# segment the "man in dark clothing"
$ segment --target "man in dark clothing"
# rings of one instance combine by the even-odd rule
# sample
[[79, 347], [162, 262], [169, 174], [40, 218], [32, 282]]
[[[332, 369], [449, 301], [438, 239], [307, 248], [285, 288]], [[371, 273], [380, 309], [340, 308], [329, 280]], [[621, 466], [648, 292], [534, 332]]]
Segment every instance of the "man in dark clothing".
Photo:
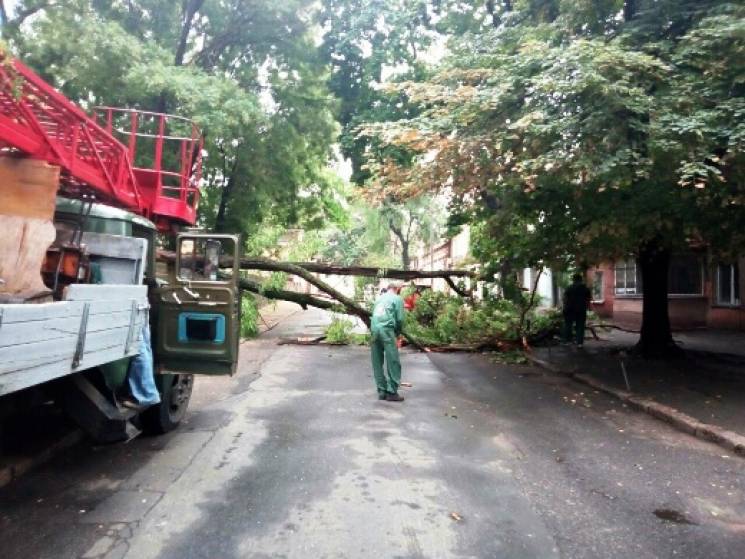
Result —
[[573, 283], [564, 291], [563, 308], [563, 313], [565, 322], [564, 329], [564, 341], [569, 342], [572, 337], [573, 325], [576, 329], [575, 334], [575, 342], [579, 347], [583, 347], [585, 326], [588, 307], [591, 300], [591, 291], [583, 282], [583, 276], [576, 273], [573, 277]]

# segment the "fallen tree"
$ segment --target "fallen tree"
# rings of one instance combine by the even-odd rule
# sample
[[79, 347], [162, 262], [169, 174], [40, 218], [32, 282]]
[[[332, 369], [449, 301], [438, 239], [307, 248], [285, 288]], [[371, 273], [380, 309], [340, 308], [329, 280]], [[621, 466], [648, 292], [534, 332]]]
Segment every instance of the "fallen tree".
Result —
[[[286, 273], [302, 278], [328, 296], [330, 299], [299, 292], [266, 286], [255, 280], [243, 277], [239, 279], [239, 285], [242, 290], [258, 294], [270, 299], [290, 301], [299, 305], [304, 309], [313, 307], [358, 317], [369, 329], [371, 316], [370, 311], [337, 290], [321, 279], [315, 274], [342, 275], [357, 275], [369, 277], [382, 277], [394, 279], [443, 278], [454, 288], [453, 277], [476, 277], [475, 272], [464, 270], [445, 270], [431, 271], [384, 269], [352, 266], [348, 267], [310, 263], [283, 262], [260, 258], [245, 259], [241, 259], [241, 269]], [[446, 342], [424, 343], [405, 329], [403, 335], [410, 344], [419, 349], [429, 351], [464, 351], [495, 350], [508, 351], [521, 345], [520, 340], [505, 339], [497, 336], [486, 336], [466, 343]], [[158, 260], [169, 262], [175, 261], [175, 253], [166, 251], [158, 251]], [[224, 265], [228, 266], [230, 262], [225, 260]], [[463, 293], [455, 287], [455, 292]]]
[[[469, 270], [407, 270], [391, 268], [383, 268], [360, 266], [343, 266], [313, 262], [285, 262], [293, 265], [298, 266], [310, 272], [326, 275], [335, 275], [388, 278], [404, 281], [409, 281], [417, 279], [444, 279], [456, 277], [461, 278], [473, 278], [477, 276], [476, 272]], [[271, 271], [277, 262], [262, 258], [241, 258], [240, 269], [245, 269]]]
[[265, 259], [255, 259], [243, 258], [239, 267], [244, 270], [277, 271], [277, 264], [288, 264], [299, 267], [312, 273], [327, 275], [335, 275], [384, 278], [406, 281], [411, 281], [417, 279], [444, 279], [451, 289], [463, 297], [467, 297], [468, 293], [456, 284], [453, 278], [476, 278], [478, 274], [469, 270], [436, 270], [432, 271], [418, 270], [408, 270], [388, 268], [381, 268], [358, 266], [342, 266], [312, 262], [278, 262]]
[[[277, 261], [264, 258], [241, 258], [240, 263], [240, 270], [283, 272], [300, 277], [349, 309], [351, 314], [358, 316], [369, 327], [369, 313], [354, 301], [333, 288], [314, 274], [329, 275], [338, 275], [385, 278], [409, 281], [416, 279], [444, 279], [453, 290], [461, 296], [469, 296], [453, 280], [453, 278], [476, 278], [476, 272], [469, 270], [437, 270], [431, 271], [355, 266], [342, 266], [309, 262], [293, 262]], [[290, 300], [294, 303], [305, 299], [307, 305], [316, 306], [310, 300], [296, 297], [297, 293], [284, 290], [274, 290], [277, 297], [271, 297], [265, 293], [261, 293], [269, 298]], [[157, 253], [158, 260], [166, 262], [175, 262], [175, 252], [159, 249]], [[233, 264], [227, 259], [221, 259], [221, 265], [227, 267]], [[248, 291], [254, 291], [246, 286]]]
[[[288, 265], [299, 267], [309, 272], [317, 274], [385, 278], [403, 281], [410, 281], [418, 279], [439, 279], [466, 278], [477, 279], [478, 273], [472, 270], [408, 270], [393, 268], [384, 268], [365, 266], [344, 266], [315, 262], [278, 261], [265, 258], [251, 257], [240, 258], [240, 269], [244, 270], [267, 271], [277, 271], [277, 266]], [[175, 252], [158, 248], [157, 255], [158, 260], [169, 262], [175, 262]], [[220, 262], [222, 267], [229, 267], [231, 263], [229, 257], [222, 257]]]
[[[347, 314], [351, 314], [357, 316], [364, 322], [366, 326], [370, 327], [370, 312], [351, 299], [332, 287], [309, 271], [299, 265], [287, 262], [281, 262], [266, 260], [256, 260], [257, 263], [262, 262], [265, 267], [261, 270], [268, 271], [282, 272], [294, 275], [303, 279], [341, 304], [343, 308], [347, 310]], [[255, 270], [260, 268], [250, 268]], [[261, 293], [266, 296], [266, 292]]]

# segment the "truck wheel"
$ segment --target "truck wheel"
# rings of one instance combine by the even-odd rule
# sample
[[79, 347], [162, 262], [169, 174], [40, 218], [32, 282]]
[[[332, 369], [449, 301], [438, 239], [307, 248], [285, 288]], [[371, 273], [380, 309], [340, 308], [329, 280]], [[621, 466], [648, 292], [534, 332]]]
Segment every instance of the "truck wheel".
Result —
[[186, 413], [194, 385], [193, 375], [183, 374], [163, 374], [158, 377], [158, 385], [161, 395], [161, 403], [146, 410], [142, 415], [143, 426], [147, 432], [161, 434], [166, 433], [176, 428]]

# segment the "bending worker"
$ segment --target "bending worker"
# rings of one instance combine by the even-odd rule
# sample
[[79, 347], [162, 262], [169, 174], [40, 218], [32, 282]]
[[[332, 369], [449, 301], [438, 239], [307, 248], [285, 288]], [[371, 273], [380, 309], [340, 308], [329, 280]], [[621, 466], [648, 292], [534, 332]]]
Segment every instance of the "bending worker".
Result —
[[[374, 304], [371, 321], [371, 352], [373, 371], [378, 393], [378, 399], [396, 402], [404, 401], [403, 397], [398, 394], [398, 390], [401, 378], [401, 365], [396, 341], [402, 330], [404, 317], [403, 302], [399, 296], [397, 286], [389, 285], [387, 291], [379, 296]], [[387, 376], [383, 369], [384, 362], [387, 370]]]

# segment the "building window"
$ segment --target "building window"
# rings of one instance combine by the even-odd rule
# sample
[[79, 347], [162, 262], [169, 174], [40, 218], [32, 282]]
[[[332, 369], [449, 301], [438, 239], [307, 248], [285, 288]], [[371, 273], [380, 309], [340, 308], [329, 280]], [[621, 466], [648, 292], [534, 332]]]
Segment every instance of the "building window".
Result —
[[592, 301], [595, 302], [600, 303], [604, 302], [604, 276], [603, 271], [595, 271], [593, 275], [592, 288]]
[[[703, 264], [700, 256], [692, 254], [686, 255], [676, 255], [671, 258], [668, 277], [668, 295], [703, 295]], [[615, 269], [615, 293], [619, 295], [638, 295], [643, 293], [642, 286], [641, 270], [633, 259], [616, 262]]]
[[668, 280], [668, 293], [671, 295], [703, 295], [703, 265], [702, 260], [698, 255], [690, 254], [684, 255], [676, 255], [671, 258]]
[[630, 259], [616, 262], [615, 267], [615, 293], [621, 295], [627, 295], [642, 294], [640, 272], [634, 259]]
[[736, 264], [721, 264], [717, 266], [717, 286], [716, 299], [718, 304], [723, 305], [730, 305], [734, 306], [740, 304], [739, 281], [739, 266]]

